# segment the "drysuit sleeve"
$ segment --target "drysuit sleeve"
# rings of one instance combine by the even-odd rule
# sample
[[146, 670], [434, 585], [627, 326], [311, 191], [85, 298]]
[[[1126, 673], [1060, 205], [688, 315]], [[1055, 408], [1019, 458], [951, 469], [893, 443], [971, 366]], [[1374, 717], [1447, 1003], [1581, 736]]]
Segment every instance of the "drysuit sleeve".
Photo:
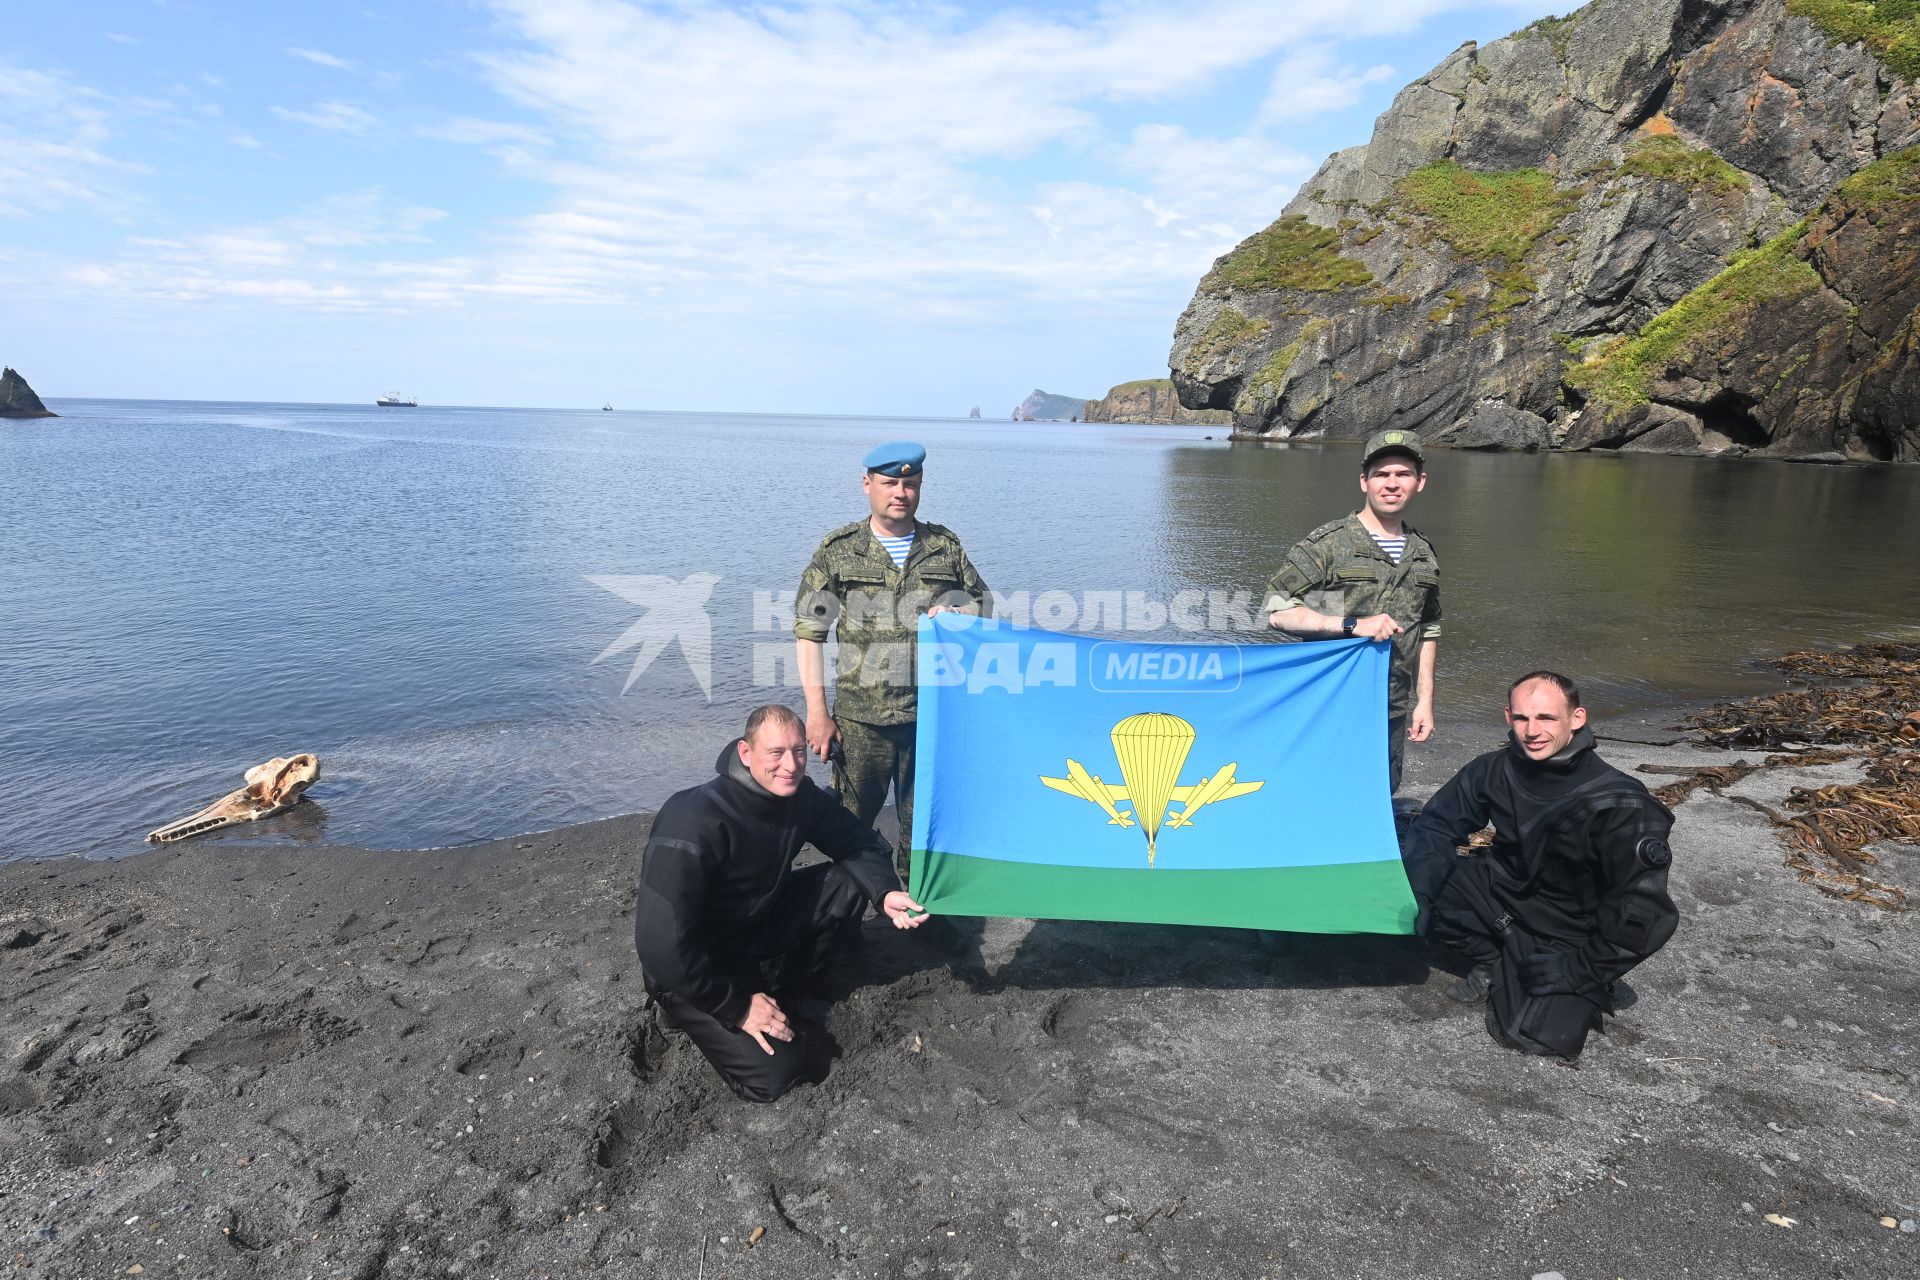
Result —
[[1658, 951], [1677, 930], [1678, 912], [1667, 890], [1671, 854], [1667, 838], [1674, 820], [1669, 812], [1649, 797], [1627, 799], [1597, 811], [1588, 832], [1594, 855], [1598, 899], [1594, 927], [1585, 946], [1568, 956], [1568, 975], [1577, 991], [1593, 990], [1609, 984]]
[[893, 865], [892, 846], [869, 824], [863, 824], [835, 798], [827, 793], [810, 788], [810, 806], [803, 835], [805, 839], [848, 873], [878, 909], [886, 894], [903, 888]]
[[724, 1026], [737, 1027], [746, 1014], [754, 992], [714, 956], [702, 929], [712, 878], [708, 862], [711, 852], [702, 842], [679, 838], [660, 829], [667, 814], [664, 809], [643, 852], [643, 869], [635, 907], [635, 947], [650, 979], [713, 1016]]
[[1415, 822], [1403, 859], [1407, 876], [1420, 908], [1420, 924], [1424, 925], [1431, 905], [1438, 897], [1459, 862], [1458, 847], [1465, 844], [1470, 836], [1488, 825], [1492, 808], [1488, 785], [1493, 764], [1499, 758], [1497, 753], [1473, 760], [1428, 800]]

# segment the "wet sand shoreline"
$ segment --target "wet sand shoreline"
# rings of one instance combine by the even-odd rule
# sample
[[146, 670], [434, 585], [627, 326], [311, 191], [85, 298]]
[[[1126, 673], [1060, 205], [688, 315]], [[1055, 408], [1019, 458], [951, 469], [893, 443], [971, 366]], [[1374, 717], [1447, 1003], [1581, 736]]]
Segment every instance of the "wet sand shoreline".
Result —
[[[1920, 1237], [1878, 1223], [1920, 1216], [1911, 1155], [1920, 1100], [1920, 945], [1910, 915], [1830, 900], [1794, 880], [1767, 820], [1729, 796], [1777, 803], [1788, 788], [1857, 776], [1848, 763], [1766, 771], [1680, 808], [1673, 885], [1686, 920], [1673, 944], [1633, 976], [1643, 1002], [1613, 1021], [1576, 1069], [1498, 1051], [1411, 939], [1298, 936], [1273, 955], [1241, 931], [996, 920], [979, 923], [980, 953], [956, 965], [869, 921], [867, 952], [831, 1027], [841, 1055], [829, 1080], [763, 1109], [735, 1102], [683, 1038], [659, 1029], [641, 991], [630, 939], [631, 889], [647, 819], [625, 818], [463, 849], [401, 854], [335, 848], [178, 846], [118, 862], [66, 860], [0, 867], [0, 1222], [17, 1275], [437, 1276], [686, 1275], [732, 1276], [1483, 1275], [1899, 1275], [1920, 1265]], [[1615, 763], [1716, 764], [1733, 754], [1607, 741]], [[1882, 861], [1888, 880], [1920, 888], [1920, 855], [1897, 846]]]

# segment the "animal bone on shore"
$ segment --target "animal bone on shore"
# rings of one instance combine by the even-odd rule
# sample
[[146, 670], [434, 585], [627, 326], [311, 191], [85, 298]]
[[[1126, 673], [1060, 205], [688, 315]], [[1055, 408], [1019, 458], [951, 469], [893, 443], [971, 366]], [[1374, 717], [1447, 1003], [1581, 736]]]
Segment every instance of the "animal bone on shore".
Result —
[[302, 799], [302, 794], [319, 776], [319, 758], [308, 752], [285, 758], [275, 758], [245, 772], [246, 786], [229, 794], [195, 814], [149, 833], [148, 842], [174, 842], [226, 827], [275, 815], [290, 808]]

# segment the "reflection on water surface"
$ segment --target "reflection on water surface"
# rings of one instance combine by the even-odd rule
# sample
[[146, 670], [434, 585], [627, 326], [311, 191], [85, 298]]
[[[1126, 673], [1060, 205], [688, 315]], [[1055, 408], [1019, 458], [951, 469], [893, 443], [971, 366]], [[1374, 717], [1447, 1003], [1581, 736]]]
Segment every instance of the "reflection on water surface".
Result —
[[[718, 745], [791, 667], [773, 593], [790, 591], [820, 535], [863, 514], [858, 460], [875, 441], [910, 436], [931, 448], [923, 517], [952, 526], [1000, 593], [1259, 591], [1289, 542], [1358, 501], [1353, 447], [1226, 445], [1201, 430], [855, 418], [64, 401], [61, 419], [0, 429], [0, 600], [0, 857], [132, 852], [141, 834], [230, 791], [247, 765], [302, 749], [322, 755], [324, 822], [306, 821], [295, 837], [398, 847], [463, 843], [649, 807], [707, 772]], [[1661, 458], [1436, 453], [1412, 521], [1436, 542], [1445, 568], [1439, 743], [1410, 761], [1416, 781], [1485, 740], [1510, 674], [1548, 664], [1579, 676], [1600, 712], [1633, 711], [1770, 687], [1761, 658], [1787, 648], [1903, 633], [1920, 615], [1920, 579], [1907, 561], [1920, 533], [1920, 471]], [[674, 648], [662, 653], [622, 698], [635, 651], [593, 662], [642, 612], [593, 577], [711, 574], [712, 700]]]

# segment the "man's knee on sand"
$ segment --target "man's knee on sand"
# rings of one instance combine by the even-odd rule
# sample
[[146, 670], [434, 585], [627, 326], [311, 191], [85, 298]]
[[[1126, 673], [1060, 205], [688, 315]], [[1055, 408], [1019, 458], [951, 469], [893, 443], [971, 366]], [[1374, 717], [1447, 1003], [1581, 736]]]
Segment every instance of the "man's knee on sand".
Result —
[[828, 864], [825, 874], [825, 886], [822, 893], [822, 915], [829, 923], [828, 927], [836, 927], [850, 920], [862, 917], [867, 903], [866, 893], [857, 880], [840, 864]]
[[777, 1042], [775, 1052], [765, 1064], [749, 1074], [735, 1075], [723, 1072], [723, 1077], [741, 1100], [762, 1105], [774, 1103], [798, 1085], [818, 1083], [825, 1078], [826, 1058], [812, 1042], [813, 1038], [801, 1031], [792, 1042]]

